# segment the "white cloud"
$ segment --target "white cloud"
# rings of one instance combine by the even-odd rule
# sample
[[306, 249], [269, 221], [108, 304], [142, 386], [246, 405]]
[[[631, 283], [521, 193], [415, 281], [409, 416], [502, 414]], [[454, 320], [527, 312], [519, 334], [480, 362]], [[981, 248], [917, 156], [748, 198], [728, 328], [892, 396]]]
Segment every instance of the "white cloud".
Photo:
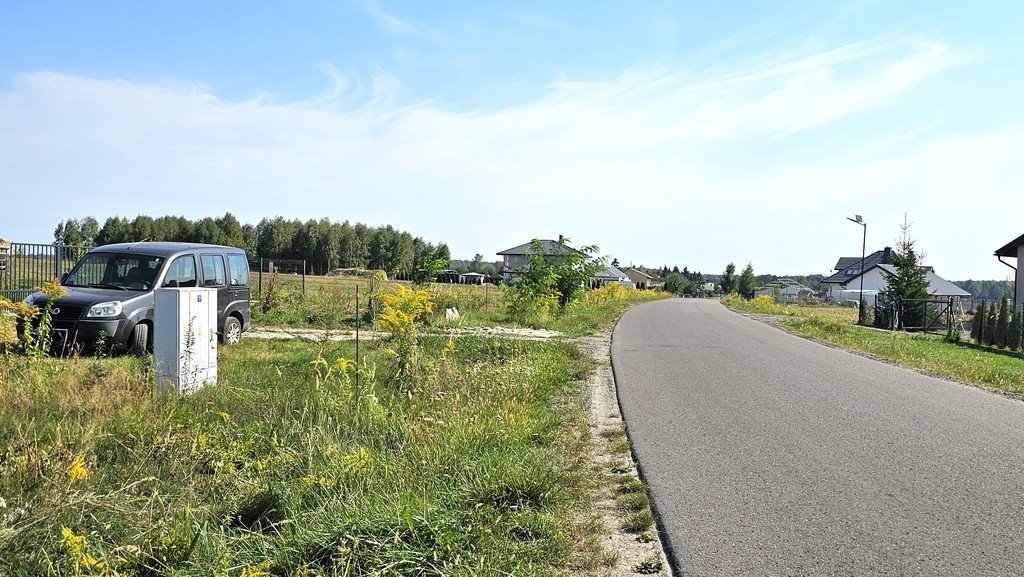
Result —
[[930, 79], [964, 59], [944, 44], [874, 41], [817, 53], [719, 65], [715, 71], [634, 71], [605, 82], [560, 82], [544, 98], [489, 113], [450, 113], [427, 103], [402, 107], [391, 100], [395, 80], [381, 72], [370, 89], [360, 89], [333, 67], [324, 67], [332, 83], [326, 91], [301, 103], [227, 102], [198, 89], [138, 84], [41, 72], [21, 76], [12, 91], [0, 94], [0, 183], [16, 214], [33, 214], [0, 235], [44, 241], [59, 219], [86, 215], [183, 214], [193, 218], [231, 211], [245, 222], [276, 215], [395, 224], [435, 242], [450, 242], [455, 256], [487, 255], [537, 236], [566, 235], [581, 243], [596, 243], [625, 263], [678, 264], [717, 273], [728, 262], [753, 262], [758, 272], [825, 273], [839, 255], [856, 252], [860, 233], [844, 224], [844, 216], [862, 212], [869, 221], [869, 244], [881, 246], [894, 239], [906, 210], [932, 263], [951, 276], [1005, 276], [990, 251], [1019, 234], [1019, 221], [998, 214], [980, 233], [963, 216], [977, 192], [1010, 202], [1024, 179], [1016, 153], [1024, 143], [1024, 124], [1011, 125], [996, 134], [945, 134], [932, 124], [894, 122], [880, 133], [844, 132], [837, 145], [821, 146], [837, 123], [852, 118], [884, 118], [886, 106], [909, 99]]

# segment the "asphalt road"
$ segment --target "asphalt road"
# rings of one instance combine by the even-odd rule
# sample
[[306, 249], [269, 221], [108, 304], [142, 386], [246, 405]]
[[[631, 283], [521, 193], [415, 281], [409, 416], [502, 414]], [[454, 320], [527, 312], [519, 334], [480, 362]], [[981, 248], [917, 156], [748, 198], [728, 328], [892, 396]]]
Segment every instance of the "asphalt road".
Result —
[[726, 576], [910, 575], [971, 577], [1024, 575], [1024, 402], [908, 371], [799, 338], [732, 312], [711, 300], [674, 299], [637, 306], [622, 317], [613, 334], [612, 358], [621, 406], [642, 472], [649, 486], [677, 575]]

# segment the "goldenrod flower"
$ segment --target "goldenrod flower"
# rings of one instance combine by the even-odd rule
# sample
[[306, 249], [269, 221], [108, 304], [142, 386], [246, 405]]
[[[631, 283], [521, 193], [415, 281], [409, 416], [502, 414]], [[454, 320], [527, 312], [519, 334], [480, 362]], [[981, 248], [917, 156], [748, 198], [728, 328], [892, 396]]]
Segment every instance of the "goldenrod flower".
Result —
[[331, 366], [331, 370], [337, 373], [345, 373], [352, 364], [352, 362], [347, 359], [343, 357], [338, 357]]
[[79, 454], [68, 468], [69, 482], [71, 485], [80, 480], [87, 480], [91, 474], [85, 466], [85, 457]]

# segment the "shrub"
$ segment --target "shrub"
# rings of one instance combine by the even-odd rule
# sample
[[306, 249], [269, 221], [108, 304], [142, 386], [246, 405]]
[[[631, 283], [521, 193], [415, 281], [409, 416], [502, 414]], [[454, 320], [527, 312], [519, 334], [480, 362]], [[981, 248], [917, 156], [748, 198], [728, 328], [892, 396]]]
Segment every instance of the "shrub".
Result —
[[981, 344], [984, 337], [984, 320], [986, 316], [986, 303], [983, 299], [975, 312], [972, 322], [971, 333], [971, 339], [977, 343]]
[[1005, 348], [1007, 344], [1008, 328], [1009, 323], [1008, 314], [1008, 304], [1007, 297], [1003, 296], [1001, 300], [996, 322], [994, 338], [994, 344], [1001, 348]]
[[1015, 351], [1020, 349], [1022, 342], [1022, 330], [1024, 330], [1024, 326], [1022, 326], [1022, 316], [1024, 316], [1024, 310], [1016, 307], [1012, 312], [1012, 319], [1008, 327], [1007, 346], [1010, 350]]

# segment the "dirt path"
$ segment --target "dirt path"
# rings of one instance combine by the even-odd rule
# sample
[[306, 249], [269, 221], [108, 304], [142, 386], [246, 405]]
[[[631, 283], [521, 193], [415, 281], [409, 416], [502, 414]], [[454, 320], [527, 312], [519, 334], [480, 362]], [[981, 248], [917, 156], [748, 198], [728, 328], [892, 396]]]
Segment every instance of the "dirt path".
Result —
[[[334, 330], [282, 327], [261, 327], [246, 332], [243, 337], [270, 340], [280, 340], [301, 339], [314, 342], [355, 340], [356, 332], [350, 329], [340, 330]], [[447, 336], [476, 336], [516, 338], [528, 340], [547, 340], [561, 336], [557, 331], [538, 329], [499, 327], [468, 327], [443, 329], [426, 333]], [[385, 337], [387, 333], [370, 330], [362, 330], [359, 335], [360, 339], [373, 340]]]
[[[617, 577], [638, 574], [670, 575], [669, 565], [654, 527], [648, 532], [653, 536], [649, 542], [641, 542], [636, 534], [628, 533], [621, 529], [622, 515], [616, 506], [613, 477], [624, 472], [638, 478], [634, 462], [629, 456], [618, 455], [610, 451], [602, 435], [606, 431], [622, 430], [624, 424], [619, 408], [615, 382], [610, 361], [611, 332], [605, 332], [589, 337], [578, 339], [581, 348], [598, 364], [588, 382], [589, 405], [592, 446], [592, 459], [601, 472], [603, 480], [594, 501], [594, 508], [599, 515], [605, 528], [607, 539], [603, 545], [605, 550], [617, 554], [616, 564], [606, 570], [606, 575]], [[642, 571], [637, 568], [648, 568]]]

